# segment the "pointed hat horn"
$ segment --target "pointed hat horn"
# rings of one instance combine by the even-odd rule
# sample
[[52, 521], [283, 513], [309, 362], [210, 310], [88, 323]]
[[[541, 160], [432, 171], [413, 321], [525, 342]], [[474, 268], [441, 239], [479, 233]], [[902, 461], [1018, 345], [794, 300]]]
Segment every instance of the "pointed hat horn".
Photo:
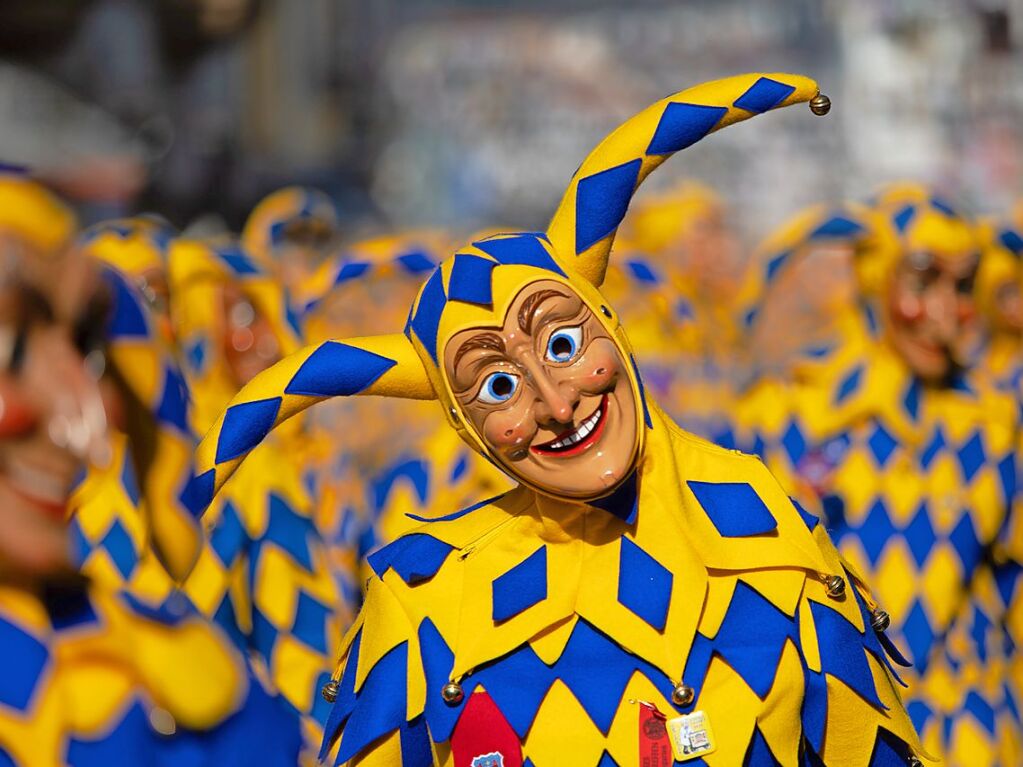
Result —
[[603, 140], [589, 155], [576, 172], [551, 221], [547, 233], [557, 252], [577, 272], [598, 287], [603, 281], [615, 235], [633, 196], [645, 178], [671, 155], [690, 146], [712, 132], [775, 108], [808, 101], [814, 114], [825, 114], [831, 104], [813, 80], [798, 75], [753, 73], [731, 77], [698, 85], [659, 101], [625, 122]]

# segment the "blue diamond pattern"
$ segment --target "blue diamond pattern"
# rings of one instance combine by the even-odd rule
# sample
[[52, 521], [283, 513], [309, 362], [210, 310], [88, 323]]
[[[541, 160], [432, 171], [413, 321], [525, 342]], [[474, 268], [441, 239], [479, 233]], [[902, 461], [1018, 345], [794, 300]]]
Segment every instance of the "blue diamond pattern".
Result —
[[492, 272], [497, 264], [491, 260], [468, 254], [457, 254], [454, 258], [454, 262], [448, 286], [448, 299], [490, 307], [492, 301], [492, 291], [491, 284]]
[[786, 250], [772, 257], [767, 261], [765, 269], [765, 278], [767, 282], [772, 282], [777, 273], [786, 262], [791, 255], [791, 250]]
[[916, 209], [914, 205], [910, 204], [905, 206], [893, 216], [893, 221], [899, 232], [904, 234], [911, 220], [915, 217]]
[[665, 568], [636, 544], [626, 537], [621, 538], [618, 596], [619, 602], [651, 626], [659, 631], [664, 629], [671, 597], [673, 581], [673, 574]]
[[920, 456], [920, 464], [925, 470], [928, 469], [935, 458], [946, 445], [945, 437], [940, 426], [935, 429], [934, 435]]
[[691, 480], [686, 483], [720, 535], [724, 537], [745, 537], [767, 533], [777, 529], [777, 523], [771, 512], [752, 486], [745, 482], [725, 483], [714, 483]]
[[651, 266], [645, 262], [637, 259], [633, 259], [626, 262], [626, 265], [635, 279], [641, 282], [656, 284], [660, 281], [657, 275]]
[[410, 324], [412, 330], [429, 353], [435, 364], [438, 360], [436, 344], [439, 323], [446, 301], [442, 281], [441, 271], [437, 268], [431, 276], [424, 287], [420, 300]]
[[497, 623], [509, 619], [547, 598], [547, 554], [545, 546], [541, 546], [534, 553], [505, 573], [494, 580], [492, 584], [493, 608], [493, 621]]
[[272, 428], [282, 401], [280, 397], [248, 402], [232, 406], [226, 410], [216, 453], [215, 460], [218, 464], [238, 457], [246, 453], [259, 444]]
[[221, 515], [210, 535], [210, 545], [226, 568], [230, 568], [236, 560], [247, 537], [246, 533], [236, 509], [232, 503], [229, 501], [224, 503]]
[[126, 581], [134, 570], [138, 560], [138, 556], [131, 539], [120, 520], [116, 518], [101, 542], [101, 546], [110, 554], [111, 558]]
[[799, 428], [795, 422], [791, 422], [783, 435], [781, 442], [793, 466], [797, 465], [805, 452], [806, 448], [806, 442]]
[[496, 237], [475, 242], [473, 245], [489, 255], [503, 265], [522, 265], [531, 266], [553, 272], [564, 276], [564, 273], [551, 256], [543, 244], [546, 240], [546, 236], [541, 233], [524, 233], [511, 237]]
[[112, 269], [104, 269], [103, 277], [112, 293], [113, 307], [107, 330], [108, 338], [143, 337], [149, 337], [149, 329], [141, 299], [121, 276]]
[[741, 96], [732, 104], [736, 107], [756, 113], [762, 113], [777, 106], [795, 90], [794, 86], [784, 84], [766, 77], [761, 77]]
[[931, 520], [930, 510], [925, 500], [921, 504], [909, 525], [904, 532], [905, 539], [918, 567], [923, 567], [936, 541], [936, 535]]
[[968, 484], [973, 479], [979, 469], [984, 465], [986, 458], [982, 438], [980, 432], [977, 432], [957, 451], [957, 455], [963, 474], [965, 480]]
[[928, 657], [936, 636], [923, 607], [918, 599], [911, 609], [902, 627], [902, 631], [910, 650], [915, 668], [922, 672], [928, 664]]
[[859, 530], [859, 536], [872, 565], [876, 565], [886, 545], [896, 532], [883, 501], [879, 498], [872, 505]]
[[14, 624], [0, 617], [0, 644], [7, 658], [17, 659], [17, 663], [8, 663], [5, 674], [0, 679], [0, 703], [12, 708], [23, 711], [27, 708], [39, 679], [48, 660], [48, 653], [46, 647], [34, 637]]
[[966, 510], [948, 538], [956, 551], [963, 565], [963, 573], [967, 576], [973, 573], [983, 554], [983, 547], [977, 536], [975, 528], [970, 513]]
[[415, 251], [399, 255], [396, 260], [400, 263], [405, 270], [411, 274], [422, 274], [431, 271], [438, 264], [423, 251]]
[[810, 235], [810, 239], [829, 237], [848, 237], [862, 231], [863, 227], [860, 223], [849, 218], [843, 215], [836, 215], [830, 217], [816, 228]]
[[577, 183], [576, 206], [576, 254], [581, 253], [613, 232], [623, 220], [636, 186], [641, 165], [639, 158], [605, 170], [582, 179]]
[[329, 652], [327, 641], [327, 625], [332, 611], [304, 591], [300, 591], [294, 621], [293, 632], [296, 637], [313, 649], [325, 655]]
[[180, 432], [189, 434], [188, 416], [188, 390], [184, 379], [179, 372], [168, 366], [165, 370], [164, 385], [160, 403], [157, 412], [157, 417], [161, 423], [172, 425]]
[[838, 388], [834, 397], [834, 404], [839, 405], [858, 389], [864, 371], [863, 366], [857, 366], [843, 379]]
[[357, 347], [333, 341], [328, 341], [321, 344], [302, 364], [285, 389], [285, 393], [309, 396], [331, 397], [336, 396], [350, 396], [362, 392], [396, 364], [394, 360]]
[[880, 468], [884, 468], [888, 460], [894, 451], [898, 444], [895, 438], [884, 428], [883, 424], [879, 422], [876, 426], [874, 432], [868, 440], [868, 445]]
[[647, 149], [647, 154], [654, 155], [669, 154], [686, 148], [697, 142], [713, 130], [723, 116], [727, 114], [727, 108], [674, 102], [668, 104], [663, 112], [653, 137]]

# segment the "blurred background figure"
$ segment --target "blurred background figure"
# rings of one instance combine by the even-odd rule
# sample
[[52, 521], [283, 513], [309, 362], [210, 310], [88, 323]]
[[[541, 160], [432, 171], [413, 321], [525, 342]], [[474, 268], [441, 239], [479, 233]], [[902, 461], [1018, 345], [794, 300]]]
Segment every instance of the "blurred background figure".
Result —
[[258, 203], [249, 216], [242, 233], [241, 243], [248, 251], [268, 264], [272, 264], [279, 278], [294, 300], [302, 301], [300, 291], [305, 283], [329, 256], [337, 250], [341, 234], [334, 204], [329, 196], [315, 188], [289, 187], [272, 193]]
[[999, 384], [1023, 399], [1023, 238], [1018, 229], [992, 221], [986, 223], [984, 230], [985, 246], [977, 276], [976, 292], [980, 311], [986, 327], [987, 335], [981, 354], [980, 366]]
[[[842, 553], [873, 588], [878, 600], [870, 620], [890, 627], [897, 646], [909, 651], [907, 706], [930, 751], [953, 764], [1009, 765], [1019, 759], [1018, 680], [1009, 671], [1015, 658], [1006, 639], [1006, 614], [1014, 586], [996, 588], [996, 575], [1005, 560], [1020, 561], [1011, 513], [1017, 492], [1018, 406], [979, 371], [969, 369], [969, 352], [978, 337], [973, 285], [983, 244], [976, 226], [923, 186], [902, 184], [884, 189], [870, 210], [853, 206], [839, 212], [816, 209], [796, 220], [804, 235], [782, 253], [797, 254], [827, 231], [853, 268], [866, 330], [833, 338], [850, 346], [818, 358], [809, 376], [804, 365], [788, 365], [772, 375], [763, 375], [744, 395], [737, 409], [742, 446], [760, 453], [787, 490], [820, 515]], [[782, 259], [774, 277], [789, 265]]]
[[[246, 672], [245, 662], [223, 635], [183, 603], [146, 602], [93, 574], [96, 568], [77, 569], [74, 526], [85, 511], [74, 508], [76, 476], [112, 466], [118, 458], [109, 441], [113, 410], [103, 379], [104, 340], [112, 299], [95, 263], [72, 244], [76, 231], [74, 216], [41, 186], [26, 177], [7, 173], [0, 176], [0, 310], [4, 355], [0, 386], [0, 497], [0, 632], [4, 648], [0, 714], [0, 760], [11, 765], [131, 762], [141, 764], [188, 757], [189, 765], [260, 764], [294, 765], [298, 755], [298, 730], [281, 717], [278, 706]], [[132, 556], [127, 540], [107, 548]], [[114, 325], [125, 314], [113, 309]]]
[[[316, 747], [328, 706], [318, 693], [333, 671], [335, 645], [352, 618], [352, 606], [344, 603], [324, 540], [316, 526], [316, 499], [305, 482], [303, 423], [298, 419], [254, 453], [202, 517], [207, 543], [185, 584], [185, 591], [203, 613], [229, 632], [243, 652], [250, 653], [271, 684], [302, 718], [309, 747]], [[262, 266], [233, 240], [205, 241], [178, 239], [171, 244], [169, 255], [170, 312], [193, 401], [193, 424], [199, 434], [209, 429], [235, 392], [254, 376], [296, 348], [298, 335], [283, 289]], [[245, 416], [260, 421], [258, 412]]]

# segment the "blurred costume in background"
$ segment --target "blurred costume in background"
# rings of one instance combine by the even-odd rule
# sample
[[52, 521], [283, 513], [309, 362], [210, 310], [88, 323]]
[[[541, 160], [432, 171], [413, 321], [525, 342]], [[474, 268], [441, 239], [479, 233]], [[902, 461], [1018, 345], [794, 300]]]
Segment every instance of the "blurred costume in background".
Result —
[[405, 333], [323, 342], [283, 360], [243, 387], [196, 453], [211, 497], [273, 428], [317, 402], [334, 396], [369, 395], [440, 400], [452, 430], [519, 483], [510, 493], [433, 520], [375, 553], [365, 607], [345, 640], [341, 665], [325, 694], [335, 699], [323, 751], [336, 748], [336, 763], [403, 765], [655, 764], [689, 760], [713, 766], [752, 763], [854, 765], [916, 763], [917, 738], [900, 703], [882, 637], [870, 626], [871, 604], [846, 572], [822, 525], [795, 507], [758, 460], [725, 450], [679, 430], [645, 393], [618, 316], [600, 292], [614, 236], [638, 184], [664, 160], [712, 131], [780, 106], [809, 101], [821, 113], [826, 102], [812, 81], [798, 76], [752, 74], [704, 84], [659, 101], [610, 134], [580, 166], [546, 233], [502, 234], [461, 247], [429, 276], [411, 310]]
[[839, 335], [852, 349], [828, 354], [808, 376], [806, 365], [794, 376], [760, 380], [739, 404], [740, 444], [762, 455], [783, 485], [809, 508], [820, 508], [841, 553], [870, 584], [881, 605], [870, 618], [876, 626], [890, 626], [895, 643], [909, 650], [907, 707], [928, 751], [954, 765], [1012, 765], [1020, 760], [1018, 698], [1009, 681], [1004, 619], [1006, 597], [995, 584], [993, 566], [1012, 548], [1010, 512], [1016, 492], [1018, 416], [1014, 403], [981, 376], [964, 369], [974, 338], [973, 282], [981, 249], [976, 227], [924, 188], [901, 185], [883, 192], [873, 211], [854, 208], [827, 214], [805, 229], [811, 241], [821, 225], [832, 228], [832, 239], [846, 238], [869, 331]]
[[273, 268], [278, 278], [296, 301], [301, 299], [300, 288], [321, 265], [325, 259], [335, 253], [339, 245], [340, 232], [337, 211], [332, 200], [322, 191], [306, 187], [292, 186], [275, 191], [259, 202], [251, 212], [243, 229], [241, 243], [244, 249]]
[[[339, 399], [311, 412], [308, 417], [334, 461], [321, 487], [337, 486], [334, 492], [342, 502], [332, 507], [342, 512], [334, 523], [337, 556], [358, 555], [361, 585], [372, 574], [365, 557], [418, 525], [423, 518], [438, 516], [499, 493], [510, 486], [505, 475], [463, 443], [450, 428], [436, 403], [392, 399], [376, 402]], [[339, 256], [323, 264], [303, 293], [311, 298], [303, 307], [306, 342], [319, 343], [334, 338], [376, 334], [402, 325], [424, 277], [433, 271], [449, 245], [449, 236], [437, 231], [417, 231], [366, 240], [347, 246]], [[403, 436], [395, 445], [394, 434]]]
[[[338, 635], [351, 621], [350, 609], [341, 599], [324, 542], [314, 525], [313, 506], [298, 460], [302, 423], [296, 422], [263, 445], [202, 517], [208, 540], [184, 589], [200, 610], [230, 633], [240, 648], [255, 655], [257, 668], [264, 667], [271, 684], [303, 717], [308, 739], [316, 739], [327, 709], [317, 693], [329, 676]], [[194, 405], [194, 427], [204, 433], [240, 385], [295, 346], [299, 335], [284, 292], [262, 266], [232, 242], [211, 243], [181, 239], [170, 246], [169, 274], [171, 315]]]
[[981, 314], [986, 324], [987, 336], [980, 367], [997, 383], [1023, 399], [1023, 237], [1019, 230], [993, 222], [986, 222], [984, 229], [985, 246], [977, 276], [976, 293]]
[[677, 338], [670, 348], [675, 357], [674, 373], [669, 396], [661, 402], [673, 419], [685, 428], [707, 438], [716, 439], [726, 422], [725, 413], [732, 398], [733, 366], [740, 349], [733, 303], [742, 271], [742, 252], [734, 232], [730, 229], [725, 203], [712, 189], [701, 183], [686, 180], [668, 192], [639, 200], [623, 231], [626, 248], [655, 261], [666, 278], [670, 297], [670, 307]]
[[[26, 177], [8, 173], [0, 177], [0, 258], [4, 277], [0, 289], [3, 354], [0, 376], [0, 624], [0, 762], [6, 765], [188, 764], [193, 765], [296, 764], [300, 742], [298, 727], [282, 718], [280, 705], [247, 677], [245, 663], [226, 637], [180, 599], [153, 607], [135, 595], [110, 588], [121, 579], [145, 593], [148, 586], [127, 572], [106, 579], [102, 567], [87, 561], [83, 577], [73, 556], [78, 533], [97, 518], [91, 510], [73, 508], [72, 485], [79, 474], [117, 465], [124, 442], [115, 436], [111, 453], [102, 367], [95, 361], [105, 350], [117, 365], [116, 334], [134, 316], [136, 332], [152, 326], [134, 311], [140, 306], [109, 292], [129, 288], [119, 275], [110, 283], [80, 248], [72, 247], [74, 216], [45, 190]], [[115, 566], [139, 555], [140, 544], [121, 526], [118, 544], [100, 540], [97, 548], [125, 555]], [[143, 526], [138, 508], [118, 518], [134, 531]]]

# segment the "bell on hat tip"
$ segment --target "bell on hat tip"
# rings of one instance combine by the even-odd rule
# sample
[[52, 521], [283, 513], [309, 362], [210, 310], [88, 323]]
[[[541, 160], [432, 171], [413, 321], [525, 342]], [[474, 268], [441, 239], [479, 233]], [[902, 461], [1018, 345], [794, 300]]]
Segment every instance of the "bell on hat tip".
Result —
[[683, 683], [679, 683], [672, 691], [672, 702], [678, 706], [685, 706], [690, 704], [694, 700], [695, 694], [693, 688]]
[[890, 625], [890, 616], [886, 611], [880, 608], [877, 608], [871, 612], [871, 627], [877, 632], [884, 632]]
[[809, 106], [814, 115], [821, 116], [827, 115], [831, 107], [831, 99], [818, 91], [816, 95], [809, 101]]
[[441, 695], [444, 701], [450, 705], [456, 705], [462, 702], [464, 698], [463, 690], [460, 684], [454, 681], [450, 681], [442, 687]]
[[339, 683], [335, 680], [332, 679], [321, 688], [321, 695], [328, 703], [335, 703], [339, 689]]

